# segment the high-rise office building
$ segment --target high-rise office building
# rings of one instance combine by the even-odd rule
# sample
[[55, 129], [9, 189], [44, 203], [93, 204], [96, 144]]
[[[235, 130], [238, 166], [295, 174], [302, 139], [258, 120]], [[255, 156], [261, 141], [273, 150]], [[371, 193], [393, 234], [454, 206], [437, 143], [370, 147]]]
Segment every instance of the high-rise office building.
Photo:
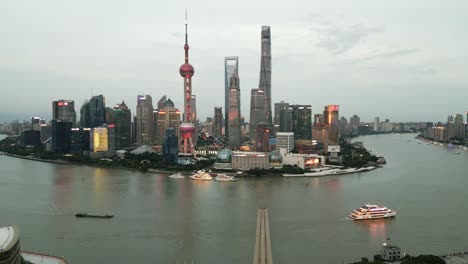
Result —
[[271, 62], [271, 30], [269, 26], [262, 26], [261, 35], [261, 62], [260, 75], [259, 90], [264, 91], [264, 116], [261, 121], [265, 122], [267, 126], [271, 129], [272, 125], [272, 111], [271, 100], [272, 96], [271, 91], [271, 75], [272, 71]]
[[222, 114], [222, 107], [215, 107], [214, 110], [214, 123], [213, 121], [214, 129], [214, 137], [220, 139], [222, 138], [222, 123], [223, 119]]
[[341, 117], [339, 121], [339, 130], [341, 134], [348, 134], [348, 122], [346, 118], [345, 117]]
[[[166, 136], [166, 132], [168, 128], [173, 128], [175, 131], [177, 137], [179, 138], [180, 118], [180, 112], [175, 106], [171, 99], [167, 99], [163, 108], [157, 110], [157, 114], [156, 137], [155, 144], [161, 146], [163, 145]], [[162, 107], [162, 104], [157, 104], [161, 107]]]
[[149, 95], [137, 95], [136, 124], [136, 142], [139, 144], [148, 144], [148, 145], [152, 144], [154, 135], [155, 125], [154, 127], [153, 112], [152, 97]]
[[380, 130], [380, 118], [378, 117], [374, 117], [374, 121], [373, 126], [375, 132], [379, 132]]
[[235, 81], [237, 81], [236, 87], [237, 86], [240, 90], [239, 69], [239, 58], [236, 56], [228, 56], [224, 58], [225, 70], [225, 109], [224, 107], [225, 113], [225, 134], [228, 139], [229, 137], [229, 128], [228, 130], [229, 124], [230, 102], [230, 89], [232, 85], [231, 83], [231, 79], [234, 75]]
[[177, 163], [178, 155], [178, 140], [177, 131], [176, 129], [172, 127], [168, 127], [166, 130], [163, 145], [163, 153], [164, 161], [169, 164], [175, 164]]
[[197, 135], [197, 130], [195, 124], [196, 120], [192, 120], [192, 78], [194, 74], [194, 68], [189, 62], [189, 48], [188, 41], [187, 22], [185, 25], [185, 43], [184, 47], [185, 53], [185, 63], [181, 65], [179, 71], [180, 75], [184, 78], [184, 85], [183, 89], [184, 93], [184, 115], [183, 122], [180, 126], [179, 130], [180, 130], [181, 141], [183, 144], [183, 153], [189, 153], [195, 156], [195, 150], [194, 152], [195, 144], [193, 141], [194, 134]]
[[288, 106], [289, 107], [280, 109], [279, 116], [279, 132], [291, 132], [292, 130], [292, 111], [288, 104]]
[[109, 111], [111, 114], [107, 122], [110, 125], [114, 125], [115, 141], [115, 145], [116, 149], [120, 149], [128, 147], [131, 143], [131, 111], [123, 100], [122, 103], [116, 105], [113, 109]]
[[88, 128], [97, 127], [102, 125], [106, 123], [105, 98], [103, 95], [98, 95], [93, 97], [81, 107], [80, 114], [80, 126], [84, 128]]
[[328, 153], [328, 126], [324, 123], [316, 123], [313, 125], [312, 132], [312, 136], [313, 144], [315, 144], [315, 149], [320, 152], [324, 152], [322, 153], [324, 154]]
[[251, 92], [250, 118], [249, 126], [250, 138], [252, 142], [255, 138], [256, 133], [256, 129], [259, 123], [262, 122], [265, 124], [265, 93], [263, 90], [259, 89], [252, 89]]
[[314, 117], [314, 124], [320, 124], [325, 123], [324, 116], [323, 114], [315, 114]]
[[43, 124], [41, 124], [40, 131], [41, 138], [41, 142], [43, 143], [47, 140], [52, 137], [52, 129], [51, 125]]
[[76, 114], [74, 106], [74, 101], [72, 100], [57, 100], [59, 101], [54, 101], [52, 102], [53, 114], [52, 119], [59, 119], [65, 122], [71, 122], [73, 127], [76, 125]]
[[256, 128], [255, 135], [255, 139], [253, 145], [254, 151], [257, 152], [268, 152], [270, 151], [269, 142], [269, 138], [270, 132], [268, 127], [265, 123], [261, 122], [263, 123], [258, 124]]
[[353, 115], [350, 119], [350, 124], [351, 128], [359, 127], [360, 123], [360, 119], [359, 116], [355, 115]]
[[73, 128], [71, 129], [70, 138], [70, 153], [74, 154], [78, 154], [82, 155], [84, 151], [85, 152], [90, 151], [90, 128]]
[[292, 132], [294, 132], [295, 140], [312, 140], [312, 112], [311, 105], [290, 105], [291, 112], [292, 116], [291, 120], [292, 126]]
[[197, 110], [196, 95], [192, 95], [191, 104], [191, 120], [195, 127], [195, 132], [192, 136], [192, 141], [194, 146], [198, 145], [197, 144], [198, 136], [199, 125], [199, 121], [197, 115]]
[[292, 132], [278, 132], [276, 135], [276, 150], [285, 149], [286, 149], [286, 153], [290, 153], [294, 148], [294, 133]]
[[229, 112], [227, 116], [227, 131], [226, 133], [228, 141], [228, 146], [234, 149], [238, 149], [241, 143], [240, 122], [240, 99], [239, 78], [235, 75], [231, 75], [229, 82], [229, 102], [228, 109]]
[[203, 125], [203, 132], [210, 136], [213, 136], [214, 134], [214, 127], [213, 118], [211, 117], [207, 117], [207, 118]]
[[[40, 131], [41, 124], [45, 123], [45, 121], [46, 120], [39, 118], [41, 117], [32, 117], [31, 120], [31, 129], [33, 130]], [[42, 122], [43, 120], [44, 122]]]
[[72, 125], [72, 122], [67, 122], [60, 119], [54, 119], [51, 121], [52, 127], [52, 151], [55, 153], [60, 153], [62, 154], [69, 153], [70, 147], [70, 137]]
[[107, 152], [109, 149], [109, 143], [108, 128], [106, 127], [94, 127], [96, 128], [91, 128], [90, 146], [91, 146], [90, 150], [95, 153], [100, 152]]
[[325, 107], [324, 115], [325, 119], [325, 122], [328, 127], [328, 142], [329, 146], [339, 146], [339, 137], [340, 133], [339, 128], [339, 106], [337, 105], [329, 105]]
[[282, 110], [290, 109], [289, 108], [289, 103], [282, 101], [278, 103], [275, 103], [274, 108], [274, 122], [273, 122], [275, 126], [280, 126], [280, 114]]

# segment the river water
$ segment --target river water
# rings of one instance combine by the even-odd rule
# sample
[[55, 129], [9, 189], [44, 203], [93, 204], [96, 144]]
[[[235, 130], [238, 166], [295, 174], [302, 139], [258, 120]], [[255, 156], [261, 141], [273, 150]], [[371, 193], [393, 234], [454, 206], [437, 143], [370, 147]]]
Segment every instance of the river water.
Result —
[[[338, 263], [356, 261], [362, 256], [370, 256], [377, 252], [387, 237], [411, 254], [430, 253], [440, 254], [468, 248], [468, 152], [464, 151], [459, 155], [441, 147], [418, 142], [412, 134], [401, 135], [382, 135], [362, 137], [354, 140], [361, 141], [376, 154], [385, 156], [388, 163], [384, 168], [365, 173], [317, 178], [250, 178], [231, 183], [209, 182], [194, 182], [188, 179], [171, 179], [164, 175], [84, 166], [58, 165], [0, 156], [0, 225], [15, 224], [21, 228], [21, 246], [26, 250], [65, 256], [69, 263], [193, 263], [248, 263], [252, 262], [257, 208], [265, 207], [269, 208], [273, 256], [275, 263]], [[396, 219], [355, 222], [346, 218], [349, 212], [367, 202], [381, 204], [399, 211]], [[74, 213], [81, 212], [114, 213], [114, 219], [76, 219]]]

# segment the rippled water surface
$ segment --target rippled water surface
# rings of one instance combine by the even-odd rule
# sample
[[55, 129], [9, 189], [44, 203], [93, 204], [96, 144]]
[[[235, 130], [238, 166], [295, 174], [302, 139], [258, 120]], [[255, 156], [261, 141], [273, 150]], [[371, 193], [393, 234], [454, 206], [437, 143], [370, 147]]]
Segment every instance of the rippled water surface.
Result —
[[[0, 156], [0, 225], [17, 224], [22, 231], [21, 242], [24, 249], [65, 256], [69, 263], [132, 263], [169, 263], [204, 263], [248, 263], [252, 260], [257, 207], [269, 207], [273, 255], [276, 263], [336, 263], [349, 262], [375, 253], [388, 236], [406, 251], [415, 254], [431, 252], [438, 253], [468, 249], [468, 151], [456, 156], [451, 150], [416, 141], [413, 134], [371, 136], [359, 138], [373, 152], [386, 157], [388, 164], [384, 168], [367, 173], [319, 178], [248, 178], [233, 183], [207, 182], [194, 182], [190, 180], [171, 179], [164, 175], [82, 166], [57, 165]], [[398, 211], [396, 219], [368, 222], [354, 222], [345, 218], [349, 212], [367, 202], [382, 204]], [[113, 213], [115, 219], [78, 219], [73, 215], [78, 212]]]

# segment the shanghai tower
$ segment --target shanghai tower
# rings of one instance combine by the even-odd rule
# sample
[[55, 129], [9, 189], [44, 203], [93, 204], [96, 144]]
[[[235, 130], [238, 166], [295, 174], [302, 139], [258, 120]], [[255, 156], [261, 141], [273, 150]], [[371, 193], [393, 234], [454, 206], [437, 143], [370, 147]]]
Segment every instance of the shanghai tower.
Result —
[[268, 127], [272, 128], [272, 118], [271, 95], [271, 32], [269, 26], [262, 26], [261, 37], [261, 61], [260, 76], [259, 89], [264, 91], [264, 104], [265, 118], [264, 122], [266, 123]]

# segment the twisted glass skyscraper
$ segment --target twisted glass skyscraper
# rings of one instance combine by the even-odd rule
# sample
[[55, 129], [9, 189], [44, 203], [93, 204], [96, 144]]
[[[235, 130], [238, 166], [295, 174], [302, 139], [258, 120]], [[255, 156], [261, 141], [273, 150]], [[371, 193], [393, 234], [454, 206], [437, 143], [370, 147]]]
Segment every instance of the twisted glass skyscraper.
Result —
[[271, 32], [269, 26], [262, 26], [261, 37], [261, 61], [260, 76], [259, 89], [264, 91], [264, 101], [265, 107], [264, 105], [265, 118], [264, 122], [271, 128], [272, 124], [272, 118], [271, 95]]

